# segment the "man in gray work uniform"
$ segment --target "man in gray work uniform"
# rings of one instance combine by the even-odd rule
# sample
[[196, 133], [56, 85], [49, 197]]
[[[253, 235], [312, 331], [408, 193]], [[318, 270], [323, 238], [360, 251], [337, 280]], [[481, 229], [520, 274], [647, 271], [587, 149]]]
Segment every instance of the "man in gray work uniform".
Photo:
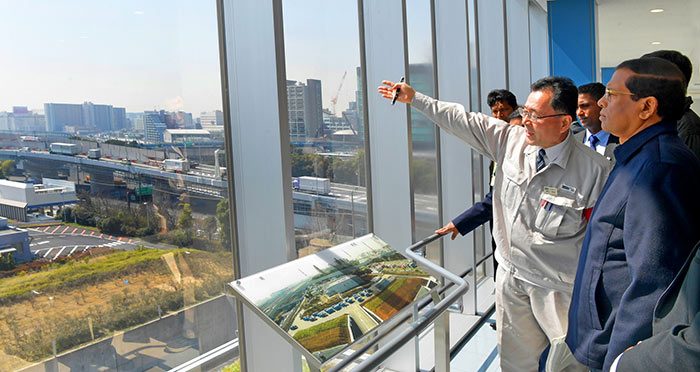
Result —
[[569, 129], [577, 108], [577, 88], [569, 78], [548, 77], [534, 83], [524, 107], [519, 109], [525, 126], [513, 126], [503, 121], [478, 113], [469, 113], [459, 104], [438, 101], [415, 91], [407, 84], [384, 81], [378, 92], [386, 98], [391, 98], [398, 87], [398, 101], [410, 104], [448, 133], [456, 136], [500, 165], [500, 171], [496, 173], [493, 196], [494, 237], [497, 245], [496, 256], [499, 266], [496, 277], [496, 312], [498, 339], [502, 371], [537, 371], [539, 355], [552, 340], [563, 338], [567, 329], [568, 311], [579, 254], [589, 217], [611, 168], [611, 163], [574, 138]]

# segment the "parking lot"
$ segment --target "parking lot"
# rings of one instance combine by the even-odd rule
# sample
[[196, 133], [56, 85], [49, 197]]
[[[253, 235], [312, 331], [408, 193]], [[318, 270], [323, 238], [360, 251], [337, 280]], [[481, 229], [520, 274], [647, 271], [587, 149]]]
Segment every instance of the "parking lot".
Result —
[[83, 252], [91, 248], [98, 247], [108, 247], [129, 250], [134, 249], [140, 241], [124, 237], [118, 237], [96, 231], [68, 225], [53, 225], [47, 226], [26, 228], [31, 238], [30, 249], [35, 255], [37, 259], [47, 259], [54, 260], [59, 257], [64, 256], [69, 256], [76, 253]]

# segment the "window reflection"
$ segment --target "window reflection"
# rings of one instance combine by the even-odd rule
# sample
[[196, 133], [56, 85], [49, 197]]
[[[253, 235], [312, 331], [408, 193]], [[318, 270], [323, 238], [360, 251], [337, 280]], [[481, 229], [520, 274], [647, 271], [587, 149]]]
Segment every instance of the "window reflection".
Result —
[[320, 1], [283, 0], [289, 126], [290, 130], [293, 200], [296, 243], [299, 256], [304, 256], [367, 233], [367, 210], [364, 132], [361, 97], [358, 18], [356, 1], [331, 2]]
[[[222, 295], [224, 284], [232, 279], [231, 239], [224, 153], [222, 102], [220, 92], [215, 2], [168, 1], [103, 3], [83, 1], [73, 6], [60, 2], [13, 1], [0, 16], [0, 32], [13, 35], [3, 58], [0, 127], [0, 217], [0, 268], [0, 371], [20, 369], [57, 353], [68, 353], [57, 360], [61, 369], [90, 365], [109, 370], [125, 369], [172, 368], [235, 337], [235, 321], [230, 303]], [[204, 314], [218, 314], [218, 325], [206, 323]], [[32, 15], [33, 23], [16, 14]]]
[[[431, 234], [440, 227], [439, 222], [438, 189], [437, 138], [437, 130], [435, 125], [417, 110], [411, 108], [412, 154], [411, 166], [412, 170], [413, 199], [415, 208], [415, 223], [414, 242]], [[431, 2], [427, 0], [407, 2], [406, 7], [408, 37], [409, 71], [410, 84], [418, 91], [434, 97], [435, 93], [431, 20]], [[439, 243], [433, 243], [428, 248], [428, 257], [439, 263]]]

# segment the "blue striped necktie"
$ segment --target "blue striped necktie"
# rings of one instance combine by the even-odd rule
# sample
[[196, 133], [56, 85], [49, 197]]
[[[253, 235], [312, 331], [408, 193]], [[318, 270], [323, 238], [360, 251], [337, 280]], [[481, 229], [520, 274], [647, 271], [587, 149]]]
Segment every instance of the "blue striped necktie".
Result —
[[589, 139], [589, 146], [594, 150], [596, 150], [596, 147], [599, 141], [599, 139], [594, 135], [592, 135]]
[[538, 153], [537, 159], [536, 166], [537, 171], [540, 171], [546, 165], [544, 157], [546, 153], [544, 149], [540, 149]]

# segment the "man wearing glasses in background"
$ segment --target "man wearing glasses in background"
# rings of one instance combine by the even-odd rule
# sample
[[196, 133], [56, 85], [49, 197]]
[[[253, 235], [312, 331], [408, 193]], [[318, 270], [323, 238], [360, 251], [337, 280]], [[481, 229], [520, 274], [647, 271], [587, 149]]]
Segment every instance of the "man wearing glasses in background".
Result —
[[590, 212], [601, 192], [611, 166], [609, 162], [572, 137], [569, 128], [575, 117], [578, 96], [576, 86], [568, 78], [550, 77], [534, 82], [524, 108], [519, 109], [524, 126], [515, 126], [479, 113], [467, 113], [462, 105], [438, 101], [415, 91], [407, 84], [384, 81], [378, 92], [390, 100], [396, 91], [398, 101], [410, 104], [450, 134], [454, 135], [499, 164], [500, 170], [496, 175], [493, 191], [494, 238], [497, 244], [496, 258], [499, 264], [496, 276], [496, 311], [498, 339], [502, 371], [537, 371], [539, 356], [552, 339], [561, 339], [566, 333], [568, 311], [579, 252]]

